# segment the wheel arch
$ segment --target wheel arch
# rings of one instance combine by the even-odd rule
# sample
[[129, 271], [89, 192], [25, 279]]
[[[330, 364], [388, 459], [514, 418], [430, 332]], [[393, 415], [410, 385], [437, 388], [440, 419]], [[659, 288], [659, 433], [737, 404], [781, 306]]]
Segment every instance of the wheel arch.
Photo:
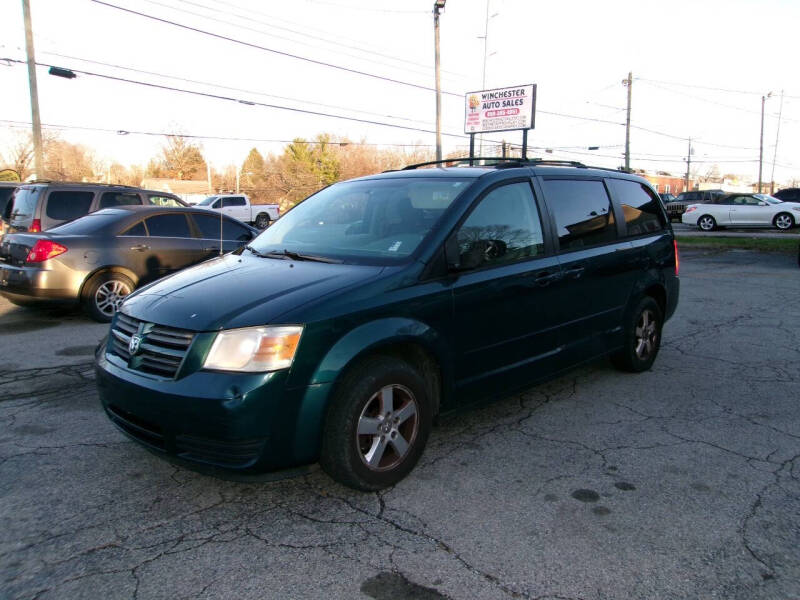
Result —
[[369, 358], [376, 356], [390, 356], [402, 359], [418, 369], [424, 379], [433, 404], [433, 415], [437, 414], [452, 389], [452, 372], [449, 359], [449, 351], [440, 334], [428, 325], [416, 320], [404, 318], [385, 318], [363, 324], [347, 332], [329, 349], [307, 381], [307, 391], [298, 410], [296, 427], [303, 430], [303, 435], [296, 438], [295, 456], [318, 457], [324, 424], [330, 402], [347, 373]]
[[134, 288], [138, 286], [139, 282], [139, 277], [131, 270], [125, 267], [118, 265], [105, 265], [95, 269], [86, 276], [82, 282], [78, 296], [79, 300], [83, 300], [86, 288], [90, 281], [97, 275], [107, 272], [117, 272], [123, 274], [134, 282]]

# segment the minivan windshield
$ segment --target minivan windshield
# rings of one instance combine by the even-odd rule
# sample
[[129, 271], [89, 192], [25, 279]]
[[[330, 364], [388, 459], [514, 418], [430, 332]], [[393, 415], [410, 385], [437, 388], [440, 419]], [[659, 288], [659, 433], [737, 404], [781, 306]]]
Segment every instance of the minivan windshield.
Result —
[[286, 251], [293, 253], [327, 257], [355, 263], [389, 264], [400, 262], [414, 252], [424, 238], [459, 194], [467, 188], [472, 179], [434, 178], [391, 178], [384, 179], [349, 181], [335, 184], [306, 199], [286, 214], [249, 244], [259, 254], [280, 253]]

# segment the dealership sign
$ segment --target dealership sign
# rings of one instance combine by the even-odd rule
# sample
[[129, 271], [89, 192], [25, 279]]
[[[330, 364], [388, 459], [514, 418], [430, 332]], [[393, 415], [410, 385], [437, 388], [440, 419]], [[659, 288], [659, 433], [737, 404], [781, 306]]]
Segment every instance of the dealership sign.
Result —
[[472, 134], [478, 133], [524, 129], [525, 130], [534, 128], [534, 124], [536, 93], [536, 84], [525, 85], [501, 88], [467, 93], [465, 97], [465, 133]]

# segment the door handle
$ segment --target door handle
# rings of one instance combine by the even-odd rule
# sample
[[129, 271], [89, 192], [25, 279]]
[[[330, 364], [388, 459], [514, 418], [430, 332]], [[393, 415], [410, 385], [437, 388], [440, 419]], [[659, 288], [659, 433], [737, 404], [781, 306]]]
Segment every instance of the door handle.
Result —
[[551, 282], [556, 281], [562, 277], [561, 271], [540, 271], [535, 275], [534, 280], [537, 285], [541, 287], [545, 287], [551, 283]]
[[220, 251], [218, 250], [221, 249], [217, 246], [213, 246], [211, 247], [207, 247], [203, 249], [204, 251], [209, 252], [215, 251], [214, 252]]
[[130, 250], [138, 251], [142, 252], [150, 249], [151, 248], [147, 245], [141, 244], [140, 245], [136, 245], [131, 247]]
[[577, 266], [564, 270], [564, 276], [569, 277], [573, 277], [571, 278], [577, 279], [581, 277], [585, 271], [585, 266]]

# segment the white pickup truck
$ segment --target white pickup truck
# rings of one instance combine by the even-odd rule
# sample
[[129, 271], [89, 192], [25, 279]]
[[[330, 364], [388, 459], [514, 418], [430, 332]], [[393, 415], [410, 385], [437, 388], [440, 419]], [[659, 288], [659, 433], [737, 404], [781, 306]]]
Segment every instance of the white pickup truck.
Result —
[[194, 207], [222, 213], [246, 223], [254, 224], [257, 228], [264, 229], [279, 217], [279, 206], [275, 204], [252, 204], [246, 194], [220, 194], [211, 196], [200, 202]]

